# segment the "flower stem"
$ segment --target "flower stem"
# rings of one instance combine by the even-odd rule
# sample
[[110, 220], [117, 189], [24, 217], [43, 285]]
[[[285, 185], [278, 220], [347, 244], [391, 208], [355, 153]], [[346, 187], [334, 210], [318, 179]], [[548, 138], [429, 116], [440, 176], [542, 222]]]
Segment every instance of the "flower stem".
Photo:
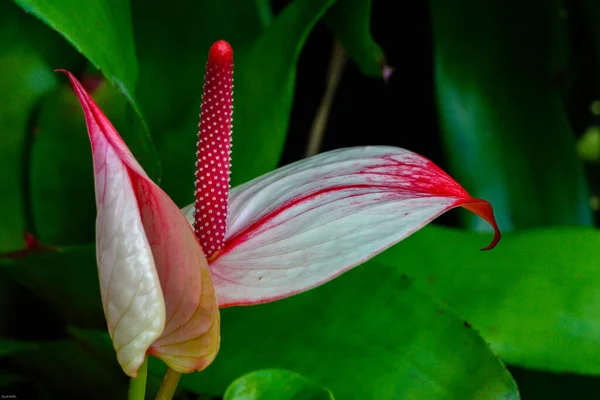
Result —
[[130, 383], [128, 395], [128, 400], [145, 400], [145, 395], [147, 376], [147, 369], [148, 359], [147, 356], [138, 371], [138, 376], [135, 378], [131, 378]]
[[341, 80], [346, 60], [345, 52], [341, 44], [335, 40], [333, 47], [327, 77], [327, 85], [312, 125], [307, 146], [305, 152], [305, 157], [309, 157], [318, 153], [320, 149], [327, 123], [328, 116], [330, 111], [337, 88]]
[[155, 400], [171, 400], [176, 390], [181, 375], [182, 374], [170, 368], [168, 368], [166, 372]]

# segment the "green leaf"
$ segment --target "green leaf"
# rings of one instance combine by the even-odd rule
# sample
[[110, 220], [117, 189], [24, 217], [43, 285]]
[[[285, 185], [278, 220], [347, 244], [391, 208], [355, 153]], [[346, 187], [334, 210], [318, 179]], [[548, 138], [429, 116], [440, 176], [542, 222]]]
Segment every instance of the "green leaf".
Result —
[[[268, 368], [280, 368], [292, 370], [327, 387], [340, 398], [371, 399], [463, 399], [467, 398], [490, 399], [518, 398], [516, 387], [510, 376], [477, 333], [442, 304], [415, 288], [412, 282], [393, 270], [374, 263], [370, 263], [343, 275], [332, 282], [306, 293], [273, 303], [251, 307], [236, 307], [222, 310], [222, 347], [215, 362], [200, 374], [190, 374], [182, 377], [182, 387], [199, 393], [220, 394], [233, 379], [252, 370]], [[160, 365], [151, 362], [151, 370], [158, 372]]]
[[[551, 229], [507, 234], [494, 250], [487, 252], [478, 251], [490, 237], [486, 235], [432, 226], [426, 228], [378, 256], [375, 261], [385, 265], [369, 265], [358, 267], [364, 279], [382, 287], [363, 291], [368, 294], [366, 303], [353, 301], [348, 304], [356, 315], [382, 312], [382, 318], [394, 319], [387, 312], [369, 304], [388, 301], [385, 296], [397, 295], [396, 281], [405, 274], [413, 278], [417, 287], [430, 292], [463, 314], [490, 344], [495, 353], [511, 364], [550, 371], [600, 375], [600, 348], [595, 341], [600, 335], [600, 316], [596, 308], [600, 281], [595, 254], [600, 238], [600, 231], [589, 228]], [[22, 259], [0, 259], [0, 267], [51, 303], [68, 320], [83, 326], [104, 328], [105, 321], [100, 299], [94, 245], [60, 249], [56, 251], [30, 255]], [[297, 329], [311, 337], [316, 337], [310, 329], [324, 329], [331, 322], [324, 317], [314, 318], [322, 312], [314, 305], [308, 316], [300, 317], [314, 304], [327, 305], [325, 312], [329, 314], [330, 297], [337, 297], [337, 280], [323, 288], [271, 305], [223, 310], [223, 357], [249, 341], [242, 337], [252, 325], [260, 343], [286, 339], [286, 334], [294, 335], [296, 317], [309, 325]], [[338, 395], [343, 396], [336, 386], [295, 366], [293, 359], [284, 364], [267, 362], [269, 355], [263, 365], [240, 365], [239, 370], [230, 372], [227, 380], [218, 380], [216, 393], [235, 378], [254, 369], [279, 367], [288, 368], [326, 385]], [[405, 301], [415, 292], [412, 288], [401, 292], [395, 302]], [[397, 314], [401, 321], [407, 321], [401, 304]], [[342, 313], [331, 320], [340, 326]], [[339, 285], [351, 287], [353, 280], [343, 276], [349, 283]], [[356, 299], [357, 290], [346, 299]], [[264, 326], [268, 316], [274, 320]], [[268, 350], [268, 345], [255, 351]], [[385, 333], [391, 328], [380, 327]], [[283, 355], [289, 350], [280, 349]]]
[[561, 228], [531, 231], [504, 236], [499, 245], [490, 252], [477, 251], [490, 238], [478, 234], [435, 227], [428, 227], [378, 256], [376, 260], [397, 271], [401, 271], [414, 279], [418, 286], [429, 291], [462, 313], [491, 345], [492, 350], [508, 363], [526, 367], [558, 372], [589, 374], [600, 374], [600, 348], [597, 340], [600, 335], [600, 313], [598, 309], [600, 278], [598, 267], [597, 248], [600, 241], [600, 231], [590, 228]]
[[91, 0], [83, 2], [78, 0], [15, 0], [23, 9], [39, 18], [63, 36], [78, 50], [82, 53], [117, 86], [138, 114], [144, 127], [130, 132], [120, 132], [150, 177], [157, 178], [160, 174], [160, 164], [146, 127], [143, 116], [134, 96], [138, 75], [138, 67], [135, 51], [129, 2], [118, 0]]
[[[163, 0], [133, 0], [132, 5], [140, 71], [140, 77], [137, 94], [142, 108], [149, 117], [149, 123], [163, 166], [162, 187], [178, 205], [183, 206], [193, 202], [195, 158], [203, 80], [208, 51], [213, 42], [220, 39], [228, 40], [233, 46], [237, 73], [238, 52], [241, 48], [249, 46], [261, 33], [261, 25], [254, 1], [222, 0], [218, 2], [188, 0], [175, 7], [165, 9]], [[236, 117], [240, 103], [234, 100], [234, 143], [239, 135]], [[236, 93], [243, 89], [236, 83]]]
[[[591, 225], [588, 188], [581, 163], [577, 158], [575, 141], [560, 96], [560, 78], [566, 62], [566, 28], [559, 1], [538, 0], [530, 2], [494, 0], [485, 4], [470, 0], [449, 3], [438, 0], [431, 2], [434, 32], [436, 86], [442, 127], [453, 174], [473, 196], [484, 198], [492, 202], [502, 231], [552, 225]], [[473, 215], [467, 220], [470, 226], [484, 231], [486, 223]]]
[[224, 400], [334, 400], [332, 393], [326, 389], [296, 373], [291, 371], [274, 369], [265, 369], [267, 370], [254, 371], [244, 375], [233, 382], [227, 389], [224, 396]]
[[264, 30], [255, 1], [226, 0], [217, 2], [207, 0], [186, 2], [187, 7], [168, 8], [169, 18], [165, 18], [164, 2], [136, 0], [133, 4], [140, 68], [139, 98], [146, 113], [164, 166], [163, 188], [181, 207], [193, 201], [193, 177], [203, 78], [208, 50], [213, 42], [220, 39], [228, 40], [233, 47], [235, 68], [234, 74], [235, 88], [233, 123], [232, 185], [239, 184], [274, 169], [278, 164], [285, 141], [295, 82], [296, 62], [300, 51], [311, 29], [334, 1], [310, 0], [293, 1]]
[[[0, 5], [0, 78], [0, 93], [5, 94], [0, 105], [0, 124], [3, 132], [0, 137], [0, 180], [2, 191], [0, 195], [0, 218], [2, 222], [0, 232], [0, 253], [17, 250], [25, 247], [24, 233], [27, 228], [27, 212], [25, 190], [26, 160], [28, 119], [39, 99], [56, 85], [56, 80], [42, 54], [38, 53], [36, 47], [27, 38], [27, 33], [32, 34], [40, 31], [35, 23], [30, 23], [13, 4], [3, 1]], [[50, 34], [39, 44], [54, 47], [51, 43], [54, 38]]]
[[[222, 0], [218, 2], [206, 0], [197, 1], [191, 0], [182, 1], [178, 7], [165, 8], [163, 0], [132, 0], [132, 7], [140, 75], [137, 94], [142, 108], [148, 116], [148, 121], [162, 158], [170, 154], [162, 148], [166, 145], [171, 145], [179, 150], [176, 156], [190, 155], [190, 163], [186, 168], [193, 167], [205, 67], [209, 48], [216, 40], [223, 39], [229, 41], [234, 49], [236, 63], [238, 50], [249, 46], [261, 34], [261, 25], [254, 1]], [[166, 176], [174, 174], [168, 172], [171, 167], [169, 162], [164, 162]], [[184, 147], [175, 147], [182, 142], [186, 143]]]
[[373, 39], [371, 35], [370, 28], [372, 0], [339, 0], [327, 13], [324, 20], [332, 31], [334, 36], [342, 45], [347, 55], [358, 64], [363, 73], [371, 76], [378, 77], [382, 77], [382, 69], [386, 62], [385, 56], [382, 50], [379, 46]]

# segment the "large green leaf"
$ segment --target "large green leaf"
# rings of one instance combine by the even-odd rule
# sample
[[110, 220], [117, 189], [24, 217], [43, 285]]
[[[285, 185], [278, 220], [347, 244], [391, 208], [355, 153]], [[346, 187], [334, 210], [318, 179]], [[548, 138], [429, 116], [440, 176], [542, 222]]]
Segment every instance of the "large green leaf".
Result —
[[293, 93], [297, 58], [302, 46], [313, 26], [334, 1], [304, 0], [292, 2], [263, 30], [256, 2], [231, 0], [215, 2], [210, 0], [190, 1], [168, 10], [170, 16], [166, 19], [163, 1], [133, 1], [133, 11], [140, 64], [140, 82], [138, 94], [149, 120], [164, 167], [163, 187], [179, 205], [187, 205], [193, 200], [193, 177], [199, 115], [205, 62], [210, 44], [219, 39], [229, 40], [234, 50], [235, 69], [234, 73], [235, 87], [233, 123], [232, 186], [241, 183], [271, 170], [277, 166], [285, 140]]
[[[199, 393], [221, 394], [233, 379], [254, 369], [275, 368], [290, 369], [326, 386], [339, 398], [358, 399], [495, 399], [518, 398], [516, 387], [510, 376], [477, 333], [443, 305], [415, 288], [411, 280], [380, 265], [369, 263], [342, 276], [322, 287], [288, 299], [260, 306], [231, 308], [222, 311], [222, 346], [216, 361], [203, 373], [187, 375], [182, 378], [183, 387]], [[157, 365], [151, 362], [152, 371], [156, 371]]]
[[[231, 381], [246, 372], [262, 368], [289, 368], [326, 385], [343, 398], [379, 399], [402, 395], [406, 398], [499, 398], [500, 394], [516, 397], [514, 386], [508, 375], [473, 329], [459, 319], [446, 307], [415, 288], [411, 281], [394, 269], [373, 264], [362, 267], [321, 288], [287, 300], [257, 307], [228, 309], [223, 312], [223, 346], [216, 363], [195, 379], [195, 375], [184, 376], [184, 387], [197, 392], [222, 393]], [[94, 259], [93, 245], [50, 252], [33, 254], [22, 260], [3, 260], [3, 267], [9, 271], [27, 269], [27, 275], [19, 275], [34, 290], [51, 302], [69, 319], [91, 326], [103, 324]], [[347, 382], [361, 382], [359, 389]], [[153, 371], [161, 370], [154, 362]], [[347, 301], [356, 298], [358, 293], [361, 300]]]
[[600, 374], [600, 347], [597, 340], [600, 335], [600, 276], [598, 250], [600, 231], [590, 228], [548, 229], [506, 235], [495, 250], [487, 252], [476, 251], [488, 238], [476, 234], [430, 226], [375, 258], [380, 262], [415, 279], [418, 286], [426, 289], [462, 313], [480, 332], [495, 352], [506, 362], [522, 366], [560, 372], [569, 372], [587, 374]]
[[[489, 238], [485, 235], [431, 226], [421, 231], [377, 257], [377, 261], [386, 266], [364, 266], [357, 269], [372, 278], [363, 278], [386, 284], [405, 274], [414, 279], [417, 286], [434, 294], [462, 313], [480, 332], [496, 353], [508, 363], [551, 371], [600, 375], [600, 348], [595, 341], [600, 335], [600, 310], [597, 306], [600, 281], [595, 254], [600, 238], [600, 232], [590, 228], [554, 229], [507, 234], [498, 247], [488, 252], [477, 251]], [[104, 327], [93, 246], [81, 246], [28, 256], [23, 259], [1, 259], [0, 266], [51, 303], [67, 319], [88, 327]], [[240, 312], [239, 328], [231, 328], [245, 333], [249, 324], [260, 326], [264, 322], [244, 321], [245, 313], [261, 315], [253, 308], [224, 311], [224, 326], [236, 326], [234, 320]], [[267, 365], [254, 368], [285, 367], [304, 374], [292, 365]], [[337, 291], [335, 283], [318, 290], [331, 290], [331, 297]], [[351, 303], [356, 310], [371, 310], [360, 303]], [[281, 318], [289, 312], [281, 310], [275, 319], [285, 325]], [[382, 291], [371, 292], [368, 297], [386, 296]], [[296, 305], [291, 298], [289, 313], [294, 314]], [[232, 372], [232, 379], [250, 370]], [[318, 382], [325, 384], [337, 394], [336, 388], [317, 378]], [[265, 307], [269, 313], [269, 307], [288, 307], [273, 305]], [[224, 349], [229, 338], [224, 336]]]
[[[577, 158], [575, 140], [560, 98], [559, 76], [565, 67], [566, 51], [566, 26], [561, 17], [559, 1], [536, 0], [529, 2], [497, 0], [482, 2], [474, 0], [450, 2], [438, 0], [430, 2], [433, 20], [437, 96], [443, 132], [454, 175], [474, 196], [492, 201], [502, 231], [551, 225], [591, 225], [591, 214], [588, 203], [588, 190], [581, 163]], [[481, 228], [486, 224], [475, 216], [468, 216], [470, 227]]]
[[[27, 210], [26, 201], [26, 161], [28, 120], [38, 100], [56, 85], [56, 81], [44, 57], [27, 38], [26, 33], [40, 32], [38, 27], [19, 12], [18, 8], [7, 2], [1, 2], [0, 8], [0, 91], [4, 97], [0, 105], [0, 125], [2, 129], [0, 136], [0, 192], [0, 253], [24, 248], [24, 233], [26, 229]], [[51, 35], [44, 38], [39, 45], [53, 47], [51, 43], [55, 38]]]
[[265, 369], [267, 370], [254, 371], [244, 375], [233, 382], [227, 389], [224, 396], [224, 400], [334, 400], [332, 393], [326, 389], [296, 373], [287, 370], [273, 369]]
[[358, 64], [363, 73], [373, 76], [382, 76], [382, 69], [386, 63], [385, 56], [378, 44], [373, 40], [370, 30], [372, 0], [339, 0], [327, 13], [324, 20], [332, 31], [335, 38], [340, 41], [347, 55]]
[[[39, 18], [62, 35], [77, 49], [82, 53], [118, 87], [139, 115], [141, 124], [146, 125], [134, 96], [138, 75], [138, 67], [135, 51], [129, 2], [118, 0], [91, 0], [87, 1], [73, 0], [15, 0], [23, 9]], [[151, 177], [156, 178], [160, 175], [160, 164], [146, 127], [140, 127], [131, 131], [120, 132], [136, 156]]]

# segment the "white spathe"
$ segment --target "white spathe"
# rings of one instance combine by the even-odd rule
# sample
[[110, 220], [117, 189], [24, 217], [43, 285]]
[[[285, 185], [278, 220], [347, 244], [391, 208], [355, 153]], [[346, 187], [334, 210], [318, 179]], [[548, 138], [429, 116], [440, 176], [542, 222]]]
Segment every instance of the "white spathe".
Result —
[[[407, 150], [385, 146], [374, 146], [335, 150], [296, 162], [255, 179], [231, 190], [227, 233], [224, 247], [215, 259], [209, 263], [220, 307], [263, 303], [292, 295], [317, 286], [360, 264], [413, 233], [449, 209], [462, 205], [483, 203], [484, 201], [471, 198], [465, 190], [429, 160]], [[193, 216], [192, 205], [182, 209], [191, 225]]]

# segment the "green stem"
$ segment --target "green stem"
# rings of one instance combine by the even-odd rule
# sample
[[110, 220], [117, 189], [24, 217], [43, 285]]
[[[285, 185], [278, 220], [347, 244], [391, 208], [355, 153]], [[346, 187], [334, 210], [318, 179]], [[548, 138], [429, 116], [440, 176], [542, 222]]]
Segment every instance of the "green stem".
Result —
[[131, 378], [130, 383], [128, 396], [128, 400], [144, 400], [145, 398], [146, 383], [147, 377], [147, 369], [148, 359], [147, 356], [138, 371], [138, 376], [135, 378]]
[[176, 390], [181, 375], [182, 374], [170, 368], [168, 368], [166, 372], [155, 400], [171, 400]]
[[337, 88], [341, 80], [346, 60], [345, 52], [339, 41], [335, 41], [333, 47], [327, 77], [327, 85], [320, 105], [314, 118], [309, 137], [309, 141], [305, 153], [305, 157], [309, 157], [316, 154], [320, 151], [329, 114]]

